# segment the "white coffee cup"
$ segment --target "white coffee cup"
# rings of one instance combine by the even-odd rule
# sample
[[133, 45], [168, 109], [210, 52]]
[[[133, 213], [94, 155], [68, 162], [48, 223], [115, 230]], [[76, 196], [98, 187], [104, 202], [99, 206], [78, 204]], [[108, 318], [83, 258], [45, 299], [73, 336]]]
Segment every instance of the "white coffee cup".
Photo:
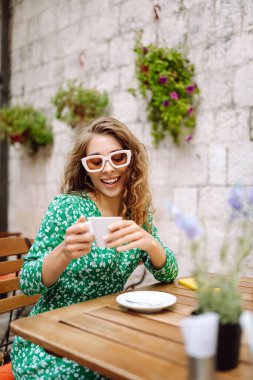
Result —
[[122, 220], [122, 217], [88, 217], [88, 223], [91, 223], [91, 233], [93, 233], [95, 242], [98, 247], [104, 248], [107, 246], [106, 245], [103, 239], [109, 232], [109, 231], [108, 227], [112, 224], [121, 220]]

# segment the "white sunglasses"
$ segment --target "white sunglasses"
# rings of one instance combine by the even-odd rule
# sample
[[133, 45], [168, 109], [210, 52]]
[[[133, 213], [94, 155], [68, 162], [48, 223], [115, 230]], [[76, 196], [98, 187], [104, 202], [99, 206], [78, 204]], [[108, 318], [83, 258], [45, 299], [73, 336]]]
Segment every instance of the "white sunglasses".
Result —
[[129, 164], [131, 160], [131, 150], [119, 150], [106, 155], [108, 156], [98, 155], [93, 155], [85, 157], [81, 159], [82, 164], [88, 173], [89, 172], [99, 172], [103, 170], [106, 162], [108, 161], [111, 165], [113, 167], [117, 169], [117, 168], [121, 168], [129, 165]]

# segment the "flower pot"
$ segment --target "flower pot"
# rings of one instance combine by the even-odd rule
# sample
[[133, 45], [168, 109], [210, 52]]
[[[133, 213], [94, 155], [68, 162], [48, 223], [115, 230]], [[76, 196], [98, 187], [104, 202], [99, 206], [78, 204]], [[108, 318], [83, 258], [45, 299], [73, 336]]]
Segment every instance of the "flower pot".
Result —
[[[216, 369], [219, 371], [223, 371], [230, 370], [237, 367], [239, 362], [240, 347], [241, 339], [241, 327], [239, 323], [231, 324], [219, 324], [218, 340], [217, 344], [216, 365]], [[197, 309], [190, 314], [197, 315], [202, 314], [202, 311]]]
[[218, 342], [216, 362], [216, 369], [219, 371], [223, 371], [230, 370], [238, 366], [239, 358], [240, 347], [241, 335], [241, 328], [239, 323], [235, 324], [220, 324], [219, 329]]

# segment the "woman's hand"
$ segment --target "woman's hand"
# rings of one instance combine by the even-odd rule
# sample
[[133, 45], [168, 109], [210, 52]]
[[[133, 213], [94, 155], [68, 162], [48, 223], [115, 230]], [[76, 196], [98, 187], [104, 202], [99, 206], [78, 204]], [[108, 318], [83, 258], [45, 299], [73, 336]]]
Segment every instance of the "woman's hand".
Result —
[[154, 237], [138, 225], [133, 221], [129, 220], [122, 220], [122, 221], [114, 223], [109, 227], [110, 232], [104, 239], [106, 243], [106, 248], [116, 248], [120, 252], [128, 250], [135, 248], [138, 248], [147, 252], [154, 246], [155, 241]]
[[71, 261], [80, 257], [90, 252], [93, 236], [90, 234], [88, 226], [85, 222], [84, 216], [81, 216], [75, 224], [67, 229], [66, 231], [64, 240], [49, 254], [45, 257], [43, 262], [42, 269], [42, 282], [46, 287], [50, 287], [55, 283]]
[[133, 221], [129, 220], [122, 220], [122, 221], [114, 223], [109, 227], [110, 232], [104, 239], [106, 243], [106, 248], [116, 248], [118, 252], [121, 252], [132, 249], [137, 248], [147, 252], [150, 258], [153, 265], [157, 270], [163, 267], [166, 261], [166, 256], [164, 248], [159, 243], [154, 237], [145, 230], [139, 226]]
[[91, 249], [91, 245], [93, 240], [93, 235], [89, 232], [89, 228], [87, 224], [85, 224], [85, 217], [81, 216], [76, 223], [67, 229], [66, 232], [62, 247], [62, 251], [67, 257], [70, 261], [79, 258], [84, 255], [89, 253]]

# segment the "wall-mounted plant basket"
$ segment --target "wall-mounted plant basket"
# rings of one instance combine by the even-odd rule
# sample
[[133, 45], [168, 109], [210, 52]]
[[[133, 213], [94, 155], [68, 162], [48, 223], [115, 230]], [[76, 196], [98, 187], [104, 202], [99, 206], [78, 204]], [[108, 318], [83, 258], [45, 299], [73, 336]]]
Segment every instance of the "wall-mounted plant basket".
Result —
[[53, 143], [53, 134], [51, 128], [47, 124], [46, 116], [39, 111], [29, 105], [21, 106], [18, 105], [14, 106], [8, 106], [0, 109], [0, 139], [7, 138], [11, 144], [19, 143], [25, 146], [31, 154], [36, 153], [40, 147], [44, 147]]
[[105, 114], [109, 103], [108, 97], [106, 92], [101, 93], [94, 89], [88, 89], [84, 88], [81, 84], [76, 83], [76, 81], [68, 81], [65, 86], [59, 88], [55, 95], [52, 99], [52, 103], [55, 107], [56, 111], [56, 118], [68, 124], [73, 128], [77, 127], [83, 127], [91, 121], [96, 118]]
[[[137, 36], [134, 51], [136, 54], [136, 75], [138, 82], [140, 94], [144, 97], [147, 103], [148, 120], [152, 123], [152, 136], [155, 147], [164, 139], [167, 134], [171, 135], [174, 142], [178, 144], [185, 140], [189, 141], [192, 137], [196, 123], [196, 111], [197, 109], [199, 89], [194, 79], [194, 65], [190, 63], [184, 54], [178, 51], [158, 46], [151, 44], [145, 47], [141, 41], [142, 34], [140, 32]], [[137, 90], [131, 88], [129, 91], [135, 95]]]

